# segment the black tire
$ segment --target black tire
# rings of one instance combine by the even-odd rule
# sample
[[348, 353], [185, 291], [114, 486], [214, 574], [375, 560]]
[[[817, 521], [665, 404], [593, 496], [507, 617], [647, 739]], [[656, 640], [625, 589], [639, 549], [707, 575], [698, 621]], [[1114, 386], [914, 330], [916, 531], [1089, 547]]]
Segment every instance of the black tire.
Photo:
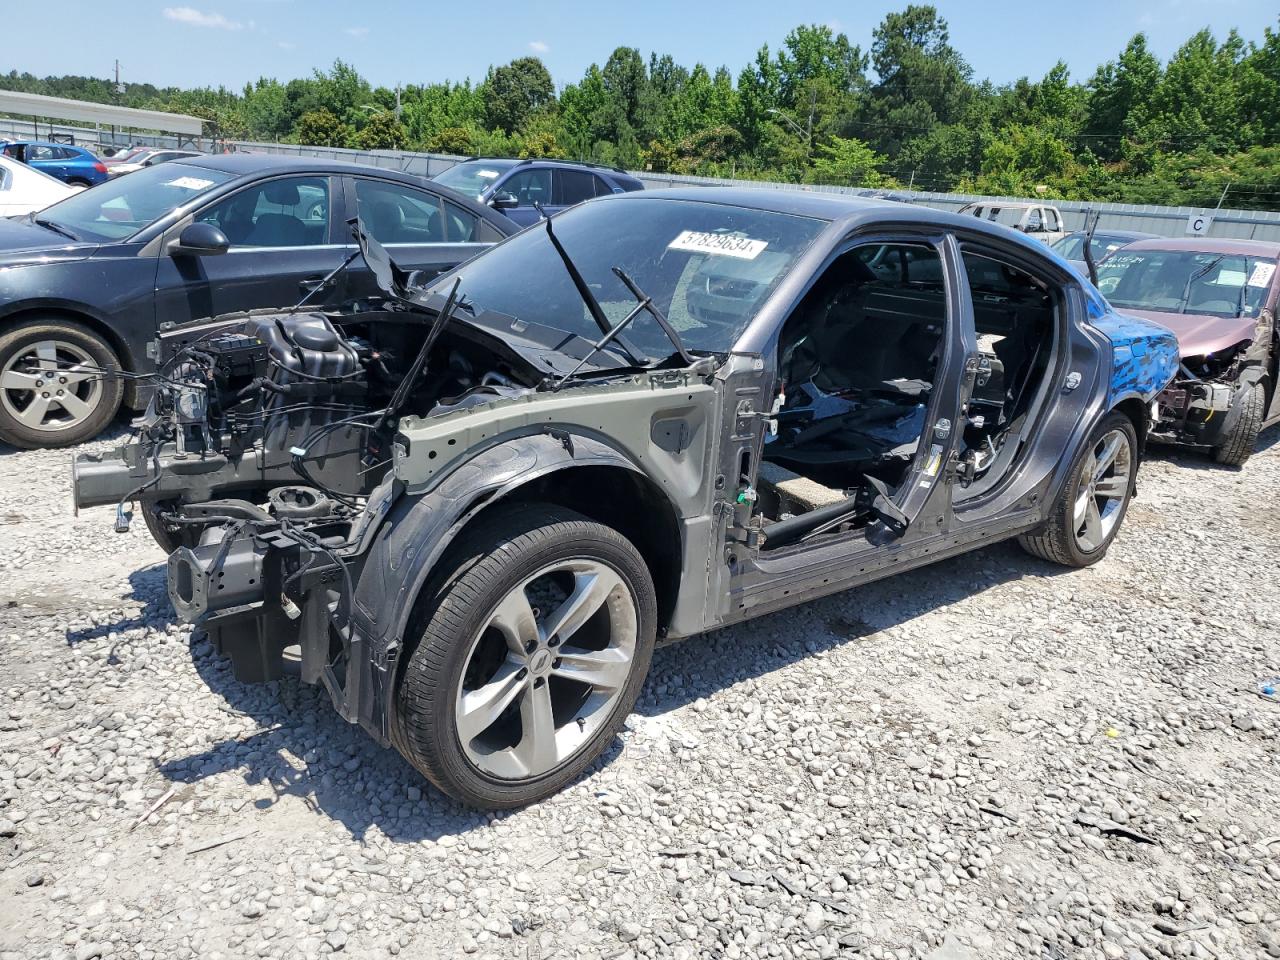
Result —
[[[1096, 563], [1104, 557], [1121, 526], [1134, 490], [1139, 459], [1137, 435], [1132, 421], [1124, 414], [1113, 412], [1103, 419], [1073, 459], [1068, 479], [1057, 502], [1052, 506], [1049, 518], [1043, 526], [1034, 532], [1020, 536], [1017, 542], [1029, 553], [1042, 559], [1070, 567], [1082, 568]], [[1074, 508], [1082, 486], [1082, 471], [1086, 460], [1102, 440], [1113, 431], [1119, 431], [1128, 443], [1131, 467], [1129, 481], [1113, 525], [1101, 544], [1093, 549], [1082, 549], [1073, 520]]]
[[[464, 531], [451, 547], [427, 605], [418, 619], [422, 629], [398, 684], [392, 741], [408, 761], [443, 792], [466, 804], [481, 809], [518, 808], [551, 795], [577, 779], [608, 746], [635, 703], [651, 662], [657, 619], [656, 597], [649, 570], [635, 547], [618, 532], [564, 508], [536, 504], [497, 509]], [[535, 573], [558, 561], [584, 559], [607, 565], [629, 589], [636, 615], [636, 641], [628, 675], [611, 709], [603, 716], [596, 732], [554, 768], [529, 779], [502, 779], [480, 769], [468, 757], [457, 730], [455, 708], [473, 646], [499, 602]]]
[[1235, 425], [1223, 444], [1212, 449], [1215, 461], [1221, 464], [1238, 467], [1243, 465], [1250, 457], [1254, 451], [1265, 413], [1265, 391], [1262, 383], [1255, 384], [1240, 401], [1243, 406]]
[[189, 527], [185, 532], [181, 530], [172, 530], [164, 524], [157, 514], [172, 507], [171, 502], [142, 502], [138, 506], [148, 532], [163, 552], [170, 554], [182, 546], [194, 547], [199, 539], [193, 533], [196, 527]]
[[71, 186], [82, 186], [89, 189], [92, 185], [89, 181], [82, 178], [72, 178], [66, 181], [66, 183]]
[[[0, 440], [23, 449], [59, 448], [76, 444], [93, 438], [109, 424], [118, 412], [124, 393], [123, 382], [119, 377], [105, 376], [79, 385], [74, 388], [92, 398], [88, 412], [59, 428], [52, 420], [44, 428], [35, 428], [17, 418], [35, 399], [34, 391], [6, 390], [0, 381]], [[17, 325], [0, 335], [0, 376], [37, 344], [51, 342], [65, 345], [99, 369], [120, 371], [121, 365], [113, 349], [96, 333], [78, 322], [57, 318], [31, 320]], [[57, 383], [49, 385], [56, 398]]]

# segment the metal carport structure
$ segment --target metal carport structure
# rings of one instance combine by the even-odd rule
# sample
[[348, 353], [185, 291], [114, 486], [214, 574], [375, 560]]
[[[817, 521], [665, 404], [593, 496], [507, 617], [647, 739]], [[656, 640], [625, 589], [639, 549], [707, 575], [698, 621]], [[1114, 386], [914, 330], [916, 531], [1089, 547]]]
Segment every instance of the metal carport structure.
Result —
[[0, 113], [93, 124], [97, 127], [122, 127], [140, 130], [154, 130], [178, 135], [180, 144], [185, 140], [194, 140], [202, 135], [205, 121], [198, 117], [150, 110], [122, 107], [109, 104], [60, 98], [17, 91], [0, 90]]

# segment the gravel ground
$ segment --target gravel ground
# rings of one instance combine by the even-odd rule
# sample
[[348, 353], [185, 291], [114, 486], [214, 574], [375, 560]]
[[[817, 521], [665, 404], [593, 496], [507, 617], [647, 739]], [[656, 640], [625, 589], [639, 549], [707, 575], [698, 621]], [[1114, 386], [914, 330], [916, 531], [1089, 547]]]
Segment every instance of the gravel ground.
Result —
[[530, 809], [496, 817], [465, 810], [428, 787], [405, 763], [338, 719], [323, 694], [292, 681], [241, 686], [205, 641], [172, 619], [159, 554], [140, 523], [126, 537], [112, 534], [109, 509], [71, 517], [67, 452], [0, 453], [0, 958], [360, 957], [881, 957], [962, 960], [997, 958], [1280, 957], [1280, 704], [1259, 692], [1280, 673], [1280, 435], [1271, 431], [1244, 471], [1223, 470], [1195, 455], [1157, 451], [1140, 476], [1140, 494], [1108, 559], [1089, 570], [1061, 571], [1003, 545], [659, 651], [643, 699], [616, 748], [575, 787]]

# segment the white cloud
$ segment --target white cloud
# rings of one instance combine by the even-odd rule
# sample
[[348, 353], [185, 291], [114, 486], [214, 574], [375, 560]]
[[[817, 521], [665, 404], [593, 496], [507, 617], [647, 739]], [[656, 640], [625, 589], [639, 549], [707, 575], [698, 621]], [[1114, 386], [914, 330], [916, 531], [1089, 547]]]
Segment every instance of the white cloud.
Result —
[[286, 51], [295, 49], [296, 45], [295, 43], [287, 41], [278, 41], [277, 46], [281, 49]]
[[370, 28], [363, 26], [357, 26], [345, 28], [344, 33], [355, 38], [362, 38], [368, 35]]
[[205, 13], [190, 7], [165, 7], [162, 12], [166, 19], [191, 26], [222, 29], [236, 31], [243, 29], [243, 25], [239, 22], [228, 19], [220, 13]]
[[534, 52], [540, 54], [545, 54], [549, 52], [550, 48], [548, 44], [541, 40], [533, 40], [528, 45], [529, 49]]

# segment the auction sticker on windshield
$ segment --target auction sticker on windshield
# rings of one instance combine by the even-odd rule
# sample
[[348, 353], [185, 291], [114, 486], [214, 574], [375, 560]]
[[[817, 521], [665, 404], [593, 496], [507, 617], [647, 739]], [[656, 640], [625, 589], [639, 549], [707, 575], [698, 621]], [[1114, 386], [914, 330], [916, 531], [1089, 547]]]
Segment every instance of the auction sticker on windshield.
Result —
[[1252, 287], [1266, 287], [1270, 282], [1276, 268], [1275, 264], [1265, 263], [1257, 263], [1254, 268], [1248, 280], [1248, 285]]
[[215, 181], [189, 176], [183, 176], [167, 182], [165, 185], [190, 190], [203, 190], [213, 185]]
[[682, 232], [668, 245], [668, 249], [694, 253], [726, 256], [753, 261], [769, 246], [767, 241], [748, 238], [740, 235], [705, 232], [687, 230]]

